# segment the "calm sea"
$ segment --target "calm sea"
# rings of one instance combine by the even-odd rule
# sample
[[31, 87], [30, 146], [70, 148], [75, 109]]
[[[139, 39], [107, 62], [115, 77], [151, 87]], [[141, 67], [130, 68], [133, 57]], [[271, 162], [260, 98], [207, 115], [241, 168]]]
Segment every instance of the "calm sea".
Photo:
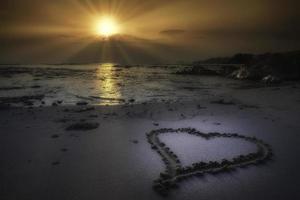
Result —
[[109, 64], [62, 65], [0, 65], [0, 99], [4, 97], [15, 97], [42, 96], [42, 101], [41, 99], [34, 101], [34, 106], [39, 106], [43, 100], [44, 105], [52, 105], [53, 102], [62, 101], [62, 105], [72, 105], [84, 101], [93, 105], [111, 105], [124, 104], [129, 102], [139, 103], [155, 101], [180, 101], [199, 100], [217, 92], [222, 93], [223, 89], [228, 88], [228, 84], [232, 84], [233, 81], [222, 78], [210, 77], [204, 77], [188, 75], [176, 75], [175, 72], [184, 66], [176, 66], [172, 65], [162, 66], [121, 66]]

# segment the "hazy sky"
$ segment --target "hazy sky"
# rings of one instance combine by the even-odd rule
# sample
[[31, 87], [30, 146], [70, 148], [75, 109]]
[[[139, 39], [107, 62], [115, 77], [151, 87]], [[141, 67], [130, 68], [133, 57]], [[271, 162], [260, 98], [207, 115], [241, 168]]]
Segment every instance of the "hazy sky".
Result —
[[[296, 0], [166, 0], [34, 0], [1, 0], [0, 9], [0, 63], [50, 63], [73, 62], [104, 62], [149, 63], [189, 61], [218, 56], [225, 56], [240, 52], [247, 52], [260, 53], [270, 51], [284, 51], [300, 49], [300, 1]], [[120, 27], [120, 35], [105, 41], [95, 34], [95, 24], [101, 17], [108, 15], [113, 16]]]

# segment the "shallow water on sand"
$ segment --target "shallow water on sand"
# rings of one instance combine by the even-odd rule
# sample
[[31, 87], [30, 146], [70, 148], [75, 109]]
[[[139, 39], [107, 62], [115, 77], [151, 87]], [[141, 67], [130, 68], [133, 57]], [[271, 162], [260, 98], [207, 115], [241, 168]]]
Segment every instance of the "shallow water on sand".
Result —
[[188, 75], [183, 76], [174, 74], [181, 66], [176, 66], [172, 65], [166, 66], [120, 66], [112, 64], [86, 64], [84, 65], [5, 65], [0, 66], [0, 97], [42, 96], [41, 98], [33, 99], [33, 105], [40, 106], [42, 101], [44, 105], [52, 105], [53, 102], [62, 101], [62, 105], [73, 105], [80, 101], [84, 101], [93, 105], [112, 105], [128, 103], [139, 103], [151, 101], [171, 100], [191, 100], [204, 98], [209, 92], [209, 90], [222, 90], [235, 81], [222, 78], [210, 77], [203, 77]]

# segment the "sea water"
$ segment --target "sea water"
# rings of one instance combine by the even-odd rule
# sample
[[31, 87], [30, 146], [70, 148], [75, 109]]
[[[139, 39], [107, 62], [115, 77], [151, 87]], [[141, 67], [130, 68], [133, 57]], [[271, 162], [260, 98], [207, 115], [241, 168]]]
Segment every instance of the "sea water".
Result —
[[[83, 101], [93, 105], [114, 105], [130, 103], [140, 103], [152, 101], [186, 101], [204, 98], [212, 89], [220, 91], [225, 88], [228, 88], [228, 84], [232, 84], [232, 80], [225, 80], [224, 78], [208, 77], [204, 77], [189, 75], [178, 75], [174, 73], [185, 66], [176, 65], [154, 66], [143, 65], [135, 66], [123, 66], [110, 63], [104, 64], [61, 65], [0, 65], [0, 100], [9, 97], [14, 97], [43, 96], [37, 101], [33, 100], [35, 106], [39, 106], [43, 101], [43, 105], [51, 105], [55, 102], [59, 101], [63, 105], [74, 105], [79, 102]], [[16, 103], [13, 105], [21, 105]]]

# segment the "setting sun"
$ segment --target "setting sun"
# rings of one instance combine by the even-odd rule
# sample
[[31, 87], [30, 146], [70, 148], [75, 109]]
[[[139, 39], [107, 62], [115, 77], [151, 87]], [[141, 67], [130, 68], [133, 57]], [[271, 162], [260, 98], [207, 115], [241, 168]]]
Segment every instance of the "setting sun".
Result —
[[108, 37], [112, 36], [113, 35], [118, 33], [119, 32], [119, 28], [116, 22], [113, 18], [109, 17], [106, 17], [104, 18], [98, 22], [96, 29], [97, 34], [101, 36]]

